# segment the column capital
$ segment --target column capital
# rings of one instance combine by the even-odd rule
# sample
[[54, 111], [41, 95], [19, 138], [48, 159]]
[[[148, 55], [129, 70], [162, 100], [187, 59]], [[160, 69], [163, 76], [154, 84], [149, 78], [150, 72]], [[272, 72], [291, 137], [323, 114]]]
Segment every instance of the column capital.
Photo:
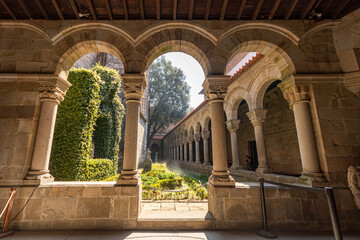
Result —
[[192, 143], [193, 139], [194, 139], [194, 135], [190, 135], [188, 138], [188, 142], [191, 143]]
[[234, 133], [235, 131], [235, 134], [237, 130], [238, 130], [240, 122], [240, 120], [232, 119], [234, 120], [230, 120], [226, 122], [227, 128], [230, 133]]
[[125, 74], [121, 75], [122, 79], [123, 79], [124, 85], [124, 93], [127, 100], [136, 100], [140, 101], [143, 96], [143, 93], [147, 85], [146, 79], [144, 74]]
[[197, 134], [194, 134], [193, 138], [195, 142], [199, 142], [201, 137], [201, 134], [199, 133], [195, 133]]
[[201, 133], [202, 137], [204, 140], [208, 140], [210, 136], [210, 131], [206, 130], [203, 130]]
[[66, 94], [66, 92], [71, 85], [71, 83], [67, 81], [60, 77], [52, 77], [52, 78], [44, 80], [40, 80], [39, 91], [39, 96], [41, 101], [54, 101], [59, 104], [62, 100], [63, 101]]
[[310, 97], [308, 93], [309, 92], [309, 88], [308, 84], [304, 83], [298, 83], [295, 81], [295, 77], [292, 75], [282, 82], [278, 84], [278, 87], [282, 90], [284, 97], [289, 103], [291, 105], [292, 105], [297, 102], [309, 101]]
[[226, 95], [228, 84], [230, 81], [230, 76], [224, 75], [208, 75], [205, 80], [203, 84], [203, 86], [206, 95], [209, 100], [224, 99]]
[[251, 111], [247, 113], [246, 114], [250, 120], [253, 126], [262, 126], [265, 121], [265, 119], [267, 111], [266, 109], [257, 109], [252, 111]]

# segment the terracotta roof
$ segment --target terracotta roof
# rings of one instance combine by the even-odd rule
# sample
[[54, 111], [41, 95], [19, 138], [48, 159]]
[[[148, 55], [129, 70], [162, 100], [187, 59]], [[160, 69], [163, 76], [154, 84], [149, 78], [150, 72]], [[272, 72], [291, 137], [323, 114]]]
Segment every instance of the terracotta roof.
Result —
[[241, 75], [249, 69], [254, 65], [261, 59], [265, 56], [257, 52], [257, 54], [256, 55], [251, 58], [253, 59], [251, 59], [245, 63], [242, 67], [231, 76], [231, 80], [229, 84], [230, 84]]

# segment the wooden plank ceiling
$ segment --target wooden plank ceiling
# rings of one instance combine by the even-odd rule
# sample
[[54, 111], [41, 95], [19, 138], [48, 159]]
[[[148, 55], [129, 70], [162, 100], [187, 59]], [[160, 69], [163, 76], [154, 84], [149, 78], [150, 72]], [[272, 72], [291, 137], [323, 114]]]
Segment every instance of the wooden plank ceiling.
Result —
[[359, 8], [360, 8], [360, 0], [0, 0], [0, 19], [35, 19], [66, 20], [82, 19], [103, 20], [168, 20], [176, 19], [185, 20], [251, 20], [272, 19], [276, 20], [297, 19], [338, 19]]

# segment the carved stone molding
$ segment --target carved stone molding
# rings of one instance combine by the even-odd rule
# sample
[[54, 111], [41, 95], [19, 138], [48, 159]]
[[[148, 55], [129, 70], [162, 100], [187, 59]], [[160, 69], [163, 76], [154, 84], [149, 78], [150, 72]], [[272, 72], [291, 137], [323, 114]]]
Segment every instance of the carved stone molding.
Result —
[[196, 133], [196, 135], [195, 133], [193, 137], [195, 142], [199, 142], [201, 137], [201, 134], [200, 133]]
[[66, 94], [66, 92], [71, 85], [68, 81], [65, 80], [60, 77], [55, 77], [48, 79], [44, 80], [40, 80], [39, 91], [39, 96], [41, 101], [47, 101], [45, 100], [55, 101], [59, 103], [64, 100], [64, 98]]
[[348, 181], [348, 185], [353, 195], [354, 200], [355, 204], [360, 211], [360, 166], [353, 167], [355, 166], [350, 166], [348, 169], [347, 177]]
[[305, 83], [296, 83], [295, 80], [294, 76], [291, 76], [277, 85], [282, 90], [284, 97], [289, 103], [291, 105], [292, 105], [297, 102], [302, 101], [308, 101], [310, 100], [309, 91], [309, 85]]
[[144, 74], [123, 74], [122, 77], [124, 84], [124, 93], [127, 100], [139, 100], [143, 97], [143, 93], [147, 85], [146, 79]]
[[202, 138], [205, 140], [208, 140], [210, 136], [210, 131], [204, 130], [203, 132], [202, 130], [201, 136], [202, 134]]
[[235, 120], [230, 120], [226, 122], [227, 128], [228, 129], [230, 133], [234, 133], [234, 132], [236, 133], [239, 127], [240, 121], [241, 120], [237, 120], [233, 119]]
[[192, 135], [188, 137], [188, 142], [191, 144], [193, 142], [194, 136]]
[[267, 111], [266, 109], [257, 109], [247, 113], [246, 114], [250, 120], [253, 126], [262, 126], [265, 121], [265, 119]]
[[211, 100], [218, 99], [224, 99], [226, 95], [227, 90], [229, 81], [230, 81], [230, 76], [222, 75], [208, 75], [206, 79], [203, 84], [203, 88], [204, 88], [206, 96]]

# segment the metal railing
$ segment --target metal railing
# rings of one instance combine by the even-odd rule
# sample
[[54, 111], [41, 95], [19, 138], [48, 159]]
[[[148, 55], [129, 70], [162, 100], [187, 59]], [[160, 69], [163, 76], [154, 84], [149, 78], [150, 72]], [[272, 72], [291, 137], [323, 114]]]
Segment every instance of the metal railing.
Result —
[[16, 188], [11, 188], [9, 198], [3, 210], [0, 215], [0, 219], [2, 217], [5, 212], [5, 219], [4, 217], [3, 227], [0, 233], [0, 238], [3, 238], [12, 234], [13, 234], [13, 231], [8, 231], [8, 225], [9, 225], [14, 202], [15, 194], [17, 190]]
[[343, 240], [342, 235], [340, 227], [339, 219], [337, 211], [336, 206], [334, 195], [334, 190], [332, 187], [318, 188], [282, 183], [265, 180], [264, 178], [259, 178], [260, 186], [260, 192], [262, 211], [263, 229], [255, 231], [257, 234], [263, 237], [268, 238], [277, 238], [276, 234], [272, 233], [273, 232], [268, 231], [267, 220], [266, 205], [265, 198], [264, 183], [267, 183], [271, 184], [285, 187], [290, 188], [302, 190], [318, 193], [322, 193], [326, 194], [330, 214], [331, 218], [333, 232], [335, 240]]

